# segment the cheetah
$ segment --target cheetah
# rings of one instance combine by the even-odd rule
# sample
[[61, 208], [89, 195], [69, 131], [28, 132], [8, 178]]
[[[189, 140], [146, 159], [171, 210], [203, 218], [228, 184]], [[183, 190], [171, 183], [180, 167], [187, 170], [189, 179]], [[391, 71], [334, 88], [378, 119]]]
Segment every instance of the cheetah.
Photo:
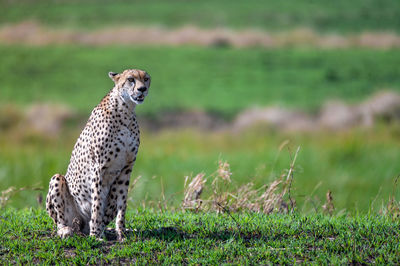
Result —
[[114, 72], [109, 72], [109, 76], [115, 85], [94, 109], [91, 114], [73, 149], [66, 175], [56, 174], [50, 179], [49, 190], [46, 200], [46, 210], [57, 226], [57, 233], [62, 239], [77, 233], [93, 236], [99, 239], [103, 237], [105, 227], [116, 217], [116, 233], [118, 241], [123, 241], [125, 234], [125, 218], [127, 195], [131, 172], [136, 159], [140, 141], [140, 134], [135, 112], [136, 105], [142, 104], [148, 93], [150, 82], [150, 77], [144, 70], [128, 69], [119, 74]]

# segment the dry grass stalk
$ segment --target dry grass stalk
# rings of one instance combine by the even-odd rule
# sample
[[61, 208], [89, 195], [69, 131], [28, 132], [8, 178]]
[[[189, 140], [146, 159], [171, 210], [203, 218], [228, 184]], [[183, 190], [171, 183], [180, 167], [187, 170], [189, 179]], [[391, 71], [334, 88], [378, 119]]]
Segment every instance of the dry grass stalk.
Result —
[[322, 207], [323, 210], [330, 215], [332, 215], [335, 208], [333, 202], [332, 192], [329, 189], [328, 192], [326, 194], [326, 202]]
[[134, 182], [131, 182], [128, 189], [128, 193], [130, 193], [135, 187], [137, 183], [141, 178], [141, 176], [139, 176], [132, 181]]
[[227, 182], [231, 183], [231, 178], [230, 178], [232, 174], [230, 171], [230, 166], [228, 162], [219, 161], [219, 166], [217, 172], [219, 177], [223, 180]]
[[15, 192], [16, 188], [14, 187], [9, 187], [9, 188], [1, 192], [0, 201], [0, 206], [1, 208], [5, 207], [10, 198]]
[[198, 173], [193, 179], [186, 187], [186, 185], [189, 178], [188, 175], [185, 179], [185, 185], [184, 200], [182, 204], [182, 208], [185, 209], [197, 210], [201, 207], [202, 203], [200, 196], [203, 190], [205, 182], [208, 180], [204, 179], [205, 174], [203, 173]]
[[219, 161], [218, 165], [218, 169], [214, 175], [214, 179], [212, 183], [213, 194], [211, 198], [207, 201], [212, 203], [212, 209], [216, 210], [218, 214], [221, 213], [228, 209], [229, 201], [230, 198], [229, 187], [231, 183], [231, 176], [232, 174], [230, 170], [230, 166], [228, 162], [224, 161]]
[[264, 213], [269, 214], [275, 211], [279, 211], [280, 207], [282, 203], [282, 198], [284, 194], [282, 193], [275, 193], [278, 189], [279, 185], [283, 182], [280, 179], [273, 181], [266, 190], [259, 198], [259, 202], [261, 203], [261, 211]]
[[[213, 195], [208, 202], [211, 202], [211, 208], [218, 212], [222, 212], [226, 210], [233, 211], [237, 211], [246, 210], [256, 212], [261, 212], [266, 214], [270, 214], [274, 212], [288, 212], [290, 206], [294, 208], [295, 201], [290, 198], [290, 189], [292, 181], [296, 159], [300, 148], [298, 148], [291, 163], [288, 171], [281, 175], [278, 179], [267, 185], [262, 186], [261, 188], [255, 189], [253, 183], [246, 184], [240, 187], [235, 191], [229, 193], [229, 185], [231, 182], [229, 164], [225, 162], [220, 162], [216, 177], [213, 182]], [[224, 181], [224, 190], [221, 189], [221, 181]], [[287, 194], [290, 205], [284, 200]]]
[[288, 204], [282, 199], [285, 195], [283, 192], [288, 184], [280, 179], [274, 181], [268, 186], [265, 185], [258, 189], [254, 188], [254, 183], [249, 183], [240, 187], [235, 191], [230, 192], [228, 191], [220, 191], [219, 194], [214, 193], [209, 200], [205, 201], [207, 209], [212, 209], [220, 213], [227, 211], [236, 212], [244, 210], [260, 213], [270, 214], [274, 212], [287, 212], [288, 208]]
[[287, 175], [285, 184], [286, 183], [287, 184], [281, 194], [282, 194], [281, 196], [282, 198], [287, 191], [289, 202], [290, 202], [290, 206], [292, 209], [292, 211], [295, 207], [295, 202], [291, 197], [291, 187], [293, 179], [294, 168], [298, 154], [300, 150], [300, 146], [298, 146], [291, 163], [290, 166], [290, 168]]
[[389, 195], [389, 200], [386, 208], [387, 208], [386, 212], [395, 219], [399, 217], [400, 217], [400, 201], [397, 201], [395, 197], [395, 191], [397, 188], [397, 184], [400, 177], [400, 175], [398, 176], [397, 176], [394, 182], [393, 190], [390, 196]]
[[18, 188], [18, 189], [13, 186], [3, 191], [1, 191], [0, 202], [0, 208], [1, 208], [5, 207], [8, 203], [11, 197], [18, 193], [18, 192], [25, 191], [40, 191], [44, 189], [41, 187], [36, 187], [30, 188], [32, 187], [26, 187]]
[[[275, 212], [289, 212], [289, 207], [294, 210], [295, 206], [295, 201], [292, 199], [290, 194], [291, 190], [291, 186], [295, 169], [295, 165], [300, 148], [300, 145], [296, 151], [292, 160], [290, 164], [290, 167], [286, 174], [282, 174], [280, 178], [272, 182], [267, 189], [261, 196], [259, 200], [262, 202], [262, 212], [268, 214]], [[289, 203], [283, 200], [287, 194]], [[277, 191], [280, 190], [280, 192]]]
[[387, 206], [387, 213], [394, 218], [396, 218], [400, 217], [400, 202], [395, 199], [394, 197], [390, 196], [389, 199]]
[[[295, 170], [295, 164], [300, 147], [296, 151], [290, 165], [290, 168], [286, 171], [277, 179], [272, 182], [268, 185], [264, 185], [259, 188], [254, 188], [254, 184], [250, 182], [236, 189], [232, 190], [231, 186], [232, 184], [230, 166], [228, 162], [224, 161], [219, 161], [217, 171], [210, 176], [214, 178], [211, 184], [212, 194], [207, 200], [201, 201], [200, 196], [205, 186], [206, 181], [204, 178], [204, 173], [198, 174], [187, 186], [188, 176], [185, 180], [185, 186], [184, 199], [182, 205], [183, 209], [201, 210], [213, 210], [218, 213], [227, 212], [236, 212], [244, 210], [255, 212], [269, 214], [276, 212], [283, 212], [287, 213], [289, 210], [289, 206], [293, 209], [295, 206], [295, 201], [291, 199], [290, 193], [291, 185], [293, 178], [293, 174]], [[288, 200], [284, 199], [288, 196]]]
[[254, 185], [253, 183], [249, 183], [240, 187], [237, 191], [236, 196], [232, 195], [234, 197], [235, 201], [232, 205], [231, 209], [238, 211], [243, 210], [248, 210], [252, 211], [257, 212], [260, 210], [260, 206], [256, 200], [255, 200], [258, 196], [258, 191], [254, 189], [253, 190]]

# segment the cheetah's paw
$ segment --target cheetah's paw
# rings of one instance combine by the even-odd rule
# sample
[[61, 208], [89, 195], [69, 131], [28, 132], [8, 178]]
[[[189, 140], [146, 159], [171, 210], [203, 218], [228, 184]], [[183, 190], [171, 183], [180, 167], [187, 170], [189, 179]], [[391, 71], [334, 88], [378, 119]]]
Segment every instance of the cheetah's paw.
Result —
[[59, 237], [64, 238], [72, 236], [74, 232], [72, 228], [68, 226], [64, 226], [64, 227], [59, 228], [57, 232], [58, 236], [61, 236]]

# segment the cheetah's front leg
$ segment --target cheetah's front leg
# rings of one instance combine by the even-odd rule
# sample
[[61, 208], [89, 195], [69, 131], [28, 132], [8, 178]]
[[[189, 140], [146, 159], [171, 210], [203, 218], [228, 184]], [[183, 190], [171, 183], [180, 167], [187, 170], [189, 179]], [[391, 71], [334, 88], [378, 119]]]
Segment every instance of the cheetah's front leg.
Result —
[[116, 227], [117, 237], [118, 241], [123, 241], [125, 237], [125, 216], [127, 204], [126, 205], [130, 178], [130, 174], [131, 170], [129, 168], [126, 173], [120, 176], [120, 177], [117, 183], [117, 197], [116, 195], [117, 201], [117, 208]]
[[102, 185], [102, 180], [99, 168], [92, 170], [93, 176], [91, 180], [91, 218], [89, 224], [90, 232], [90, 236], [93, 236], [100, 239], [104, 230], [104, 225], [103, 221], [104, 217], [104, 210], [106, 197], [104, 196], [108, 193]]

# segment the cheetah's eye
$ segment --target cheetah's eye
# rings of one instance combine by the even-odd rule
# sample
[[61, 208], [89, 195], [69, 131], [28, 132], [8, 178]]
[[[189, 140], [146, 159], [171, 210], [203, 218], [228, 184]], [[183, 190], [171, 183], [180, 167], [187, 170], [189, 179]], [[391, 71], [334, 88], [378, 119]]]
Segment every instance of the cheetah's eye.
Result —
[[134, 82], [134, 78], [128, 78], [127, 80], [130, 82]]

